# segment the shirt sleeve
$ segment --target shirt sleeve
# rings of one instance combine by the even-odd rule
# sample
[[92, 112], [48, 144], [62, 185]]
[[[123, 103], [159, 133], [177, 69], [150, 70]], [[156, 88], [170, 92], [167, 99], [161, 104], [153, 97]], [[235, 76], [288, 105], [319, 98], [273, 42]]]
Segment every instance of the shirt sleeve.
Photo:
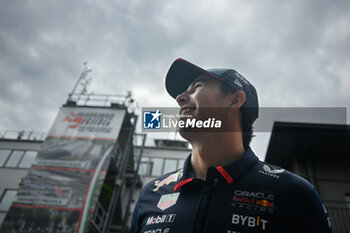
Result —
[[331, 222], [326, 209], [321, 200], [315, 188], [313, 188], [310, 198], [306, 198], [305, 203], [306, 209], [305, 211], [304, 222], [307, 227], [307, 232], [310, 233], [331, 233], [332, 231]]

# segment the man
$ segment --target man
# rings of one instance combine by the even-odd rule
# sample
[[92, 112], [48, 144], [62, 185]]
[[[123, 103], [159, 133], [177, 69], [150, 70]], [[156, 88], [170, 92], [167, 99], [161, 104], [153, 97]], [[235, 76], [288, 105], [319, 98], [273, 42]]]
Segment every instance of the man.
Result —
[[288, 233], [305, 232], [324, 233], [332, 232], [327, 214], [314, 187], [302, 178], [282, 169], [260, 161], [249, 146], [252, 134], [252, 125], [258, 116], [258, 100], [255, 88], [239, 73], [230, 69], [213, 69], [205, 70], [183, 59], [177, 59], [169, 69], [166, 79], [166, 88], [169, 94], [179, 103], [182, 120], [192, 118], [203, 120], [210, 118], [219, 119], [222, 123], [220, 129], [208, 129], [187, 127], [180, 129], [180, 134], [192, 144], [192, 152], [185, 161], [184, 168], [167, 174], [149, 183], [143, 188], [135, 208], [130, 232], [155, 233], [189, 233], [193, 232], [204, 233], [243, 233], [251, 232]]

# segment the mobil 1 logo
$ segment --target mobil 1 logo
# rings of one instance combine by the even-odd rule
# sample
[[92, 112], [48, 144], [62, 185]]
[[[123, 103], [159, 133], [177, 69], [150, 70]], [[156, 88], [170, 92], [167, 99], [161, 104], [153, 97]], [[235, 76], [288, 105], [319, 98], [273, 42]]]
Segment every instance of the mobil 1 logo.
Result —
[[146, 225], [150, 225], [162, 223], [170, 223], [174, 222], [176, 215], [177, 214], [168, 214], [164, 215], [152, 216], [147, 219]]

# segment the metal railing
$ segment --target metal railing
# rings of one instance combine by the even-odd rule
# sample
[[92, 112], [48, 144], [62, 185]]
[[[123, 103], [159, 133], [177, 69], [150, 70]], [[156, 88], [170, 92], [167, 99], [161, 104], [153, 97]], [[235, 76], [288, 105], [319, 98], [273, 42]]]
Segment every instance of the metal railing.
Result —
[[16, 130], [0, 130], [0, 139], [5, 139], [24, 140], [43, 141], [45, 138], [47, 133], [45, 132], [34, 131]]
[[97, 201], [95, 207], [95, 209], [90, 221], [91, 225], [94, 229], [95, 232], [102, 232], [103, 230], [104, 224], [107, 216], [106, 211], [101, 204]]
[[99, 94], [77, 94], [79, 93], [70, 94], [67, 103], [74, 103], [75, 105], [82, 106], [92, 106], [109, 107], [113, 104], [117, 105], [124, 106], [131, 112], [133, 112], [135, 108], [134, 103], [131, 92], [129, 92], [125, 95], [121, 95]]
[[129, 225], [129, 218], [131, 215], [130, 207], [131, 205], [133, 194], [135, 190], [139, 174], [139, 169], [141, 162], [143, 154], [143, 151], [145, 143], [147, 136], [146, 134], [137, 134], [138, 137], [139, 135], [142, 139], [141, 149], [140, 150], [137, 158], [136, 165], [133, 176], [133, 181], [129, 195], [128, 201], [125, 213], [123, 218], [123, 222], [122, 226], [121, 233], [125, 233], [128, 229]]
[[[111, 202], [109, 206], [107, 219], [106, 220], [106, 231], [102, 232], [104, 233], [108, 232], [110, 228], [114, 214], [118, 199], [119, 199], [121, 194], [121, 190], [125, 182], [125, 174], [129, 158], [129, 156], [133, 156], [131, 152], [132, 152], [133, 142], [133, 136], [135, 132], [136, 124], [134, 123], [131, 128], [128, 129], [128, 133], [126, 145], [123, 152], [119, 167], [118, 168], [118, 173], [115, 181], [115, 185], [116, 185], [112, 195]], [[138, 115], [134, 115], [133, 118], [134, 118], [134, 122], [137, 122]]]
[[118, 140], [115, 144], [113, 149], [111, 153], [112, 153], [112, 155], [113, 161], [117, 168], [120, 168], [121, 166], [123, 156], [122, 155], [123, 153], [120, 146]]
[[[108, 206], [103, 207], [99, 202], [98, 204], [101, 208], [97, 207], [95, 212], [90, 220], [90, 230], [97, 233], [104, 233], [108, 232], [112, 224], [115, 212], [117, 207], [117, 203], [121, 195], [121, 192], [126, 182], [126, 176], [125, 176], [127, 165], [129, 161], [129, 157], [133, 155], [132, 151], [133, 143], [133, 139], [135, 128], [135, 124], [133, 124], [132, 127], [128, 128], [126, 134], [127, 140], [123, 152], [118, 142], [116, 142], [114, 147], [112, 151], [111, 150], [112, 156], [112, 169], [110, 165], [105, 180], [108, 179], [108, 175], [111, 174], [113, 179], [114, 179], [112, 187], [113, 189], [110, 198], [108, 202]], [[138, 116], [134, 115], [133, 117], [136, 123], [137, 117]], [[101, 209], [104, 210], [100, 213], [97, 209]], [[120, 221], [123, 221], [122, 216]], [[127, 209], [130, 207], [128, 205]], [[101, 223], [102, 219], [104, 221]], [[116, 169], [113, 171], [111, 170]]]

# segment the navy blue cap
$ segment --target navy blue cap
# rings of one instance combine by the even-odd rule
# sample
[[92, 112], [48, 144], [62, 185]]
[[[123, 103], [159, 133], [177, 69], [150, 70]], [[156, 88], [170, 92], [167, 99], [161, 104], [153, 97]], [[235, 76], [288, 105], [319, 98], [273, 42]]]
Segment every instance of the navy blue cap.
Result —
[[232, 87], [236, 90], [241, 90], [245, 93], [246, 97], [245, 103], [241, 107], [246, 108], [250, 122], [252, 123], [258, 118], [259, 110], [258, 98], [256, 90], [254, 86], [240, 74], [236, 71], [232, 69], [215, 68], [206, 70], [185, 60], [181, 58], [177, 58], [173, 63], [169, 69], [166, 78], [166, 88], [168, 92], [174, 99], [180, 94], [185, 91], [192, 82], [201, 75], [207, 75], [218, 80], [223, 82]]

